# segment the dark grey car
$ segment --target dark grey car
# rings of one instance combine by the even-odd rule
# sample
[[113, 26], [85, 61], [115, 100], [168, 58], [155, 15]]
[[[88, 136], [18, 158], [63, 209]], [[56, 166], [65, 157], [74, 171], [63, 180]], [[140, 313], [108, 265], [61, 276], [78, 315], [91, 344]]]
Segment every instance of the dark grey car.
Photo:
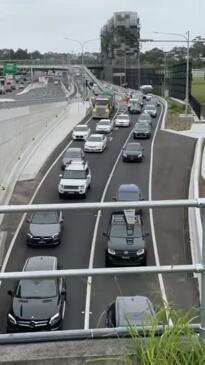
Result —
[[29, 226], [27, 234], [27, 243], [28, 245], [40, 247], [41, 246], [51, 246], [60, 244], [62, 236], [63, 226], [63, 216], [61, 211], [42, 211], [40, 212], [36, 212], [32, 215], [30, 219], [27, 219]]
[[83, 150], [81, 149], [83, 148], [76, 147], [68, 148], [64, 154], [62, 161], [62, 169], [64, 170], [66, 165], [67, 165], [72, 161], [80, 161], [84, 160], [85, 155]]
[[144, 150], [143, 146], [139, 143], [135, 143], [136, 142], [132, 143], [128, 143], [123, 149], [123, 151], [122, 155], [123, 161], [140, 161], [140, 163], [143, 159], [143, 154]]
[[136, 123], [133, 131], [133, 137], [134, 139], [141, 138], [150, 138], [151, 136], [151, 128], [149, 123]]
[[152, 317], [156, 318], [156, 315], [153, 306], [151, 302], [148, 297], [142, 296], [118, 296], [115, 301], [109, 307], [106, 314], [106, 326], [111, 328], [116, 327], [140, 326], [151, 325]]
[[[52, 330], [52, 331], [61, 329], [65, 313], [66, 295], [66, 291], [65, 280], [61, 277], [51, 278], [19, 280], [15, 289], [16, 290], [9, 290], [8, 293], [12, 298], [12, 302], [7, 317], [7, 332], [26, 332], [47, 331]], [[59, 268], [57, 258], [52, 256], [35, 256], [27, 259], [23, 268], [23, 272], [49, 270], [58, 270]]]
[[146, 247], [145, 238], [146, 234], [144, 232], [141, 216], [135, 213], [135, 210], [128, 209], [121, 212], [116, 212], [112, 213], [107, 233], [102, 234], [108, 238], [107, 247], [105, 253], [105, 265], [109, 267], [110, 266], [131, 266], [146, 265]]

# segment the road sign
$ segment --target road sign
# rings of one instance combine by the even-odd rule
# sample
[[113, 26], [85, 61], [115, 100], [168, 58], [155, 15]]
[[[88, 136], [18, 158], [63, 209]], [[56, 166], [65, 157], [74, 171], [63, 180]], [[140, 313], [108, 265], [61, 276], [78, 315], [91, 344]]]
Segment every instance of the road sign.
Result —
[[16, 63], [4, 63], [3, 66], [3, 70], [4, 74], [13, 75], [17, 74], [16, 73]]

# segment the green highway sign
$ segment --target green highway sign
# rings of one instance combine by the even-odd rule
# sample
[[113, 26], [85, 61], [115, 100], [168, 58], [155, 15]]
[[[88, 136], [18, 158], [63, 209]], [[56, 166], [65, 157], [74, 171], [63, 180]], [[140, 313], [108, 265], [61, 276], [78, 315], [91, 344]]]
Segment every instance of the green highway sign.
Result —
[[3, 70], [4, 74], [13, 75], [17, 74], [16, 73], [16, 63], [4, 63], [3, 66]]

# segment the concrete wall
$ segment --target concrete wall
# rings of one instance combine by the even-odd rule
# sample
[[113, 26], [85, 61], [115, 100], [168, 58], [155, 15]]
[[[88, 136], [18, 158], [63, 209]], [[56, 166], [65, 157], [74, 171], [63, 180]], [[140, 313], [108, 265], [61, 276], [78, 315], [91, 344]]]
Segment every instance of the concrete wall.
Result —
[[1, 110], [0, 115], [0, 189], [3, 190], [8, 188], [8, 181], [12, 174], [12, 170], [15, 166], [16, 162], [21, 159], [27, 148], [31, 142], [47, 130], [50, 126], [54, 125], [58, 116], [63, 112], [66, 102], [59, 102], [59, 103], [36, 105], [19, 108]]

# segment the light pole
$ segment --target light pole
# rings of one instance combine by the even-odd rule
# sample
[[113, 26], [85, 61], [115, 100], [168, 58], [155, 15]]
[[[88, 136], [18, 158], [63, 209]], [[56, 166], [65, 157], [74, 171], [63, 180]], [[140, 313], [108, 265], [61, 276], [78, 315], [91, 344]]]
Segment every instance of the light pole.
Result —
[[84, 63], [84, 48], [87, 43], [94, 41], [99, 40], [99, 38], [91, 39], [87, 40], [83, 42], [80, 41], [69, 37], [64, 37], [64, 39], [69, 40], [70, 40], [79, 44], [81, 48], [81, 63], [83, 67]]
[[186, 65], [186, 80], [185, 97], [185, 111], [186, 115], [188, 113], [189, 101], [189, 66], [190, 42], [190, 33], [189, 29], [186, 33], [186, 35], [178, 33], [174, 33], [160, 32], [155, 32], [153, 33], [160, 34], [172, 35], [176, 36], [183, 37], [187, 44], [187, 48]]

